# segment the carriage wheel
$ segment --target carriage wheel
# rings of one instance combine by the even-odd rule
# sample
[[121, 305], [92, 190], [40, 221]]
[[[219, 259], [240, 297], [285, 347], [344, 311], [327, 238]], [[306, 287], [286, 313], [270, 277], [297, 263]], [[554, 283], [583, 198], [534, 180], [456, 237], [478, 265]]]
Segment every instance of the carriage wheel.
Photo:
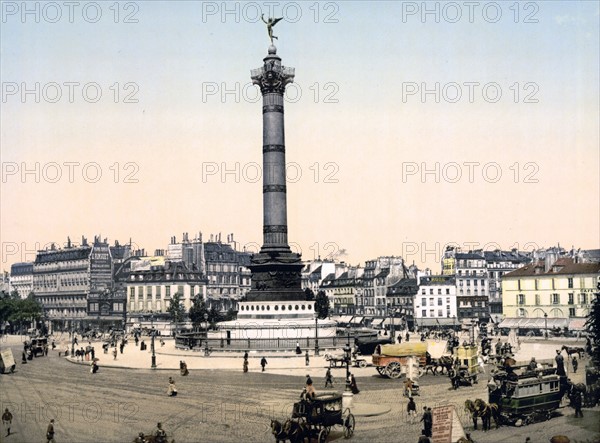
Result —
[[379, 374], [383, 376], [387, 375], [386, 374], [385, 369], [385, 367], [378, 367], [376, 368]]
[[385, 369], [385, 373], [389, 378], [396, 379], [400, 378], [402, 375], [401, 366], [399, 362], [392, 362], [387, 365]]
[[367, 367], [367, 362], [363, 360], [359, 361], [358, 365], [360, 368], [364, 368]]
[[346, 419], [344, 425], [344, 436], [345, 438], [349, 438], [353, 435], [355, 427], [355, 419], [354, 415], [350, 413]]
[[325, 443], [327, 439], [328, 433], [326, 429], [323, 429], [319, 432], [318, 437], [318, 442], [321, 443]]

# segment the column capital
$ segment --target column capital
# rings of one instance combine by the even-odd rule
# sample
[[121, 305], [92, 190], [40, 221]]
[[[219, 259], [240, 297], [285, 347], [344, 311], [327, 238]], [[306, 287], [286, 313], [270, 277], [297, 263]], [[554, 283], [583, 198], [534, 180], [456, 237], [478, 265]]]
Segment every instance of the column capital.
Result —
[[293, 82], [295, 74], [295, 70], [294, 68], [282, 66], [280, 57], [274, 54], [271, 54], [265, 57], [263, 66], [257, 69], [251, 70], [251, 76], [252, 82], [260, 87], [262, 94], [275, 93], [283, 95], [286, 85]]

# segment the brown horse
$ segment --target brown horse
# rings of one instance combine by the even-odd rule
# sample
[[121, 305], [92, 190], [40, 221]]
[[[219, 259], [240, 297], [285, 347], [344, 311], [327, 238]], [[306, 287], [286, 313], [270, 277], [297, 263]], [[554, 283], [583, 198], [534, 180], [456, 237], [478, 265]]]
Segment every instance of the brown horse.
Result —
[[491, 418], [494, 418], [497, 429], [499, 426], [498, 404], [489, 404], [480, 399], [476, 399], [474, 403], [470, 400], [465, 400], [465, 409], [471, 414], [474, 425], [474, 430], [477, 430], [477, 419], [481, 417], [482, 423], [482, 428], [485, 432], [491, 428]]
[[453, 361], [451, 356], [443, 356], [439, 358], [432, 358], [427, 352], [426, 356], [426, 360], [425, 373], [426, 374], [431, 370], [433, 375], [438, 375], [438, 368], [441, 367], [440, 374], [444, 374], [445, 369], [447, 374], [452, 369]]
[[581, 356], [585, 357], [585, 349], [581, 347], [571, 347], [564, 345], [561, 347], [561, 351], [564, 349], [570, 358], [573, 354], [577, 354], [580, 359], [583, 357]]
[[307, 431], [306, 425], [303, 422], [289, 419], [282, 424], [277, 420], [271, 419], [271, 431], [275, 438], [277, 443], [284, 442], [288, 440], [292, 443], [304, 442]]

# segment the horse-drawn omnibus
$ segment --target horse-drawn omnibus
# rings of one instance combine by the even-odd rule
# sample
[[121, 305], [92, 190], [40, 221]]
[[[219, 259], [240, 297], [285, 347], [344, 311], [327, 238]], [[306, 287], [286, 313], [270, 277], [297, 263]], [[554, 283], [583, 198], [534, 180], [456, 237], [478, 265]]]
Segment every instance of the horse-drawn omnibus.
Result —
[[531, 423], [535, 421], [551, 419], [553, 413], [559, 406], [564, 393], [561, 389], [560, 378], [556, 373], [556, 368], [549, 367], [542, 369], [529, 370], [526, 366], [512, 366], [496, 373], [488, 385], [490, 405], [497, 404], [497, 416], [501, 424], [519, 425]]
[[318, 394], [315, 398], [303, 398], [298, 402], [294, 403], [293, 408], [292, 418], [283, 423], [276, 420], [271, 420], [271, 430], [277, 442], [289, 440], [293, 443], [298, 443], [307, 439], [310, 443], [314, 438], [320, 443], [326, 442], [332, 428], [336, 426], [341, 426], [345, 438], [349, 438], [353, 435], [355, 427], [355, 418], [349, 408], [343, 409], [342, 402], [342, 395], [337, 393]]

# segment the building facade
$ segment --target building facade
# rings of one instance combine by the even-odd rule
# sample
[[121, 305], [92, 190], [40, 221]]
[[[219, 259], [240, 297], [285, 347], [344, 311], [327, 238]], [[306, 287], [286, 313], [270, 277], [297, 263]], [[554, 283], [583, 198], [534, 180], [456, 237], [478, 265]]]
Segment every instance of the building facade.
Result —
[[171, 302], [177, 293], [185, 310], [188, 313], [194, 299], [199, 296], [206, 301], [207, 290], [207, 281], [204, 275], [198, 270], [191, 270], [182, 262], [171, 262], [165, 259], [161, 264], [159, 260], [145, 260], [141, 258], [142, 265], [133, 262], [130, 271], [126, 278], [125, 288], [127, 295], [127, 309], [128, 325], [133, 326], [148, 321], [151, 315], [158, 325], [170, 323], [168, 311]]
[[491, 251], [484, 251], [488, 280], [489, 296], [488, 294], [491, 318], [493, 319], [495, 315], [502, 315], [502, 276], [523, 266], [531, 261], [531, 254], [520, 252], [515, 249], [508, 251], [503, 251], [499, 250]]
[[23, 262], [21, 263], [16, 263], [11, 266], [10, 277], [10, 281], [11, 289], [18, 291], [19, 297], [23, 299], [28, 297], [33, 291], [33, 262]]
[[415, 323], [419, 326], [428, 327], [456, 325], [459, 321], [458, 317], [456, 287], [456, 281], [453, 275], [429, 275], [427, 276], [419, 276], [418, 281], [418, 293], [415, 298], [414, 309], [414, 313]]
[[[589, 314], [597, 285], [600, 280], [600, 263], [578, 263], [570, 257], [557, 258], [554, 262], [553, 257], [546, 257], [546, 260], [539, 260], [529, 264], [504, 276], [502, 282], [504, 319], [543, 318], [551, 321], [551, 326], [565, 326], [570, 319], [585, 319]], [[563, 322], [555, 322], [554, 319], [563, 319]]]
[[50, 249], [38, 252], [33, 267], [33, 293], [42, 306], [50, 328], [87, 327], [100, 322], [108, 322], [121, 323], [124, 316], [125, 304], [124, 294], [115, 294], [113, 283], [113, 271], [111, 251], [106, 239], [102, 241], [99, 237], [95, 237], [93, 244], [89, 245], [84, 237], [80, 246], [73, 246], [69, 238], [65, 248], [57, 249], [53, 243]]
[[486, 322], [490, 320], [489, 295], [489, 284], [486, 260], [482, 251], [470, 251], [466, 253], [461, 252], [455, 249], [447, 249], [442, 261], [442, 275], [449, 275], [454, 273], [456, 284], [457, 310], [457, 317], [458, 321], [469, 320], [480, 322]]
[[387, 295], [387, 299], [388, 313], [393, 316], [402, 318], [404, 322], [409, 329], [414, 330], [415, 322], [415, 317], [414, 313], [415, 299], [419, 289], [417, 278], [403, 278], [388, 288]]

